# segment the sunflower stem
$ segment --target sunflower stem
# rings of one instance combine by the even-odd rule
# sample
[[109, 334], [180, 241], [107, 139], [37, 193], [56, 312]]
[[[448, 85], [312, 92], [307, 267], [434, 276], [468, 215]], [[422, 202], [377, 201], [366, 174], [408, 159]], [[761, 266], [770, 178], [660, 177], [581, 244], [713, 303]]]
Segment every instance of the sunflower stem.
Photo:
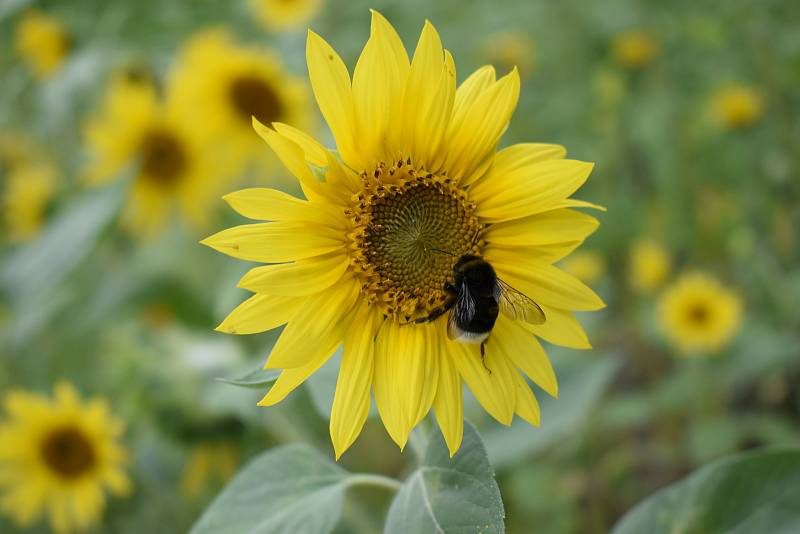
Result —
[[364, 473], [357, 473], [348, 477], [346, 482], [348, 486], [359, 485], [368, 485], [381, 487], [393, 491], [398, 491], [402, 486], [402, 482], [396, 479], [387, 476]]

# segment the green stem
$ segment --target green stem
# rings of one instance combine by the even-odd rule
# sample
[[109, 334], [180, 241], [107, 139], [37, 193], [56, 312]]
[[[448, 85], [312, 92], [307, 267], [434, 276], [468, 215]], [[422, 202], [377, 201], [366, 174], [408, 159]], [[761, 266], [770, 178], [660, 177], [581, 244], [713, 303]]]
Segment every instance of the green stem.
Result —
[[402, 486], [402, 482], [393, 478], [385, 476], [366, 473], [359, 473], [349, 476], [346, 480], [347, 486], [360, 485], [368, 485], [381, 487], [393, 491], [398, 491]]

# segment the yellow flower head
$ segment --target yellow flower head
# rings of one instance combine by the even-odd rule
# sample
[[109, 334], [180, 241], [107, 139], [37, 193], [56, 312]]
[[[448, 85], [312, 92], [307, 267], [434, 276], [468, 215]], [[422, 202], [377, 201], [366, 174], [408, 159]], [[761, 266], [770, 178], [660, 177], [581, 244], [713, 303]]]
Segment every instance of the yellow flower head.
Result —
[[66, 32], [57, 19], [35, 10], [31, 10], [24, 15], [17, 28], [15, 44], [17, 52], [36, 76], [40, 78], [45, 78], [56, 72], [61, 65], [70, 48], [70, 41]]
[[131, 83], [126, 76], [119, 76], [112, 81], [97, 116], [87, 124], [85, 133], [92, 160], [87, 171], [89, 182], [96, 184], [104, 183], [123, 176], [130, 169], [134, 176], [123, 221], [130, 230], [141, 236], [151, 236], [163, 227], [167, 215], [173, 207], [177, 208], [187, 222], [196, 227], [206, 223], [209, 207], [224, 186], [216, 169], [225, 169], [224, 163], [199, 137], [196, 127], [184, 120], [174, 96], [170, 94], [162, 102], [151, 83]]
[[8, 171], [3, 196], [4, 231], [8, 239], [15, 242], [27, 241], [36, 236], [39, 232], [45, 219], [46, 211], [51, 200], [57, 183], [56, 176], [56, 171], [50, 164], [30, 162], [11, 166]]
[[504, 70], [510, 70], [516, 66], [523, 78], [530, 75], [534, 65], [535, 53], [535, 45], [532, 39], [526, 34], [522, 32], [499, 32], [488, 37], [484, 40], [483, 55], [488, 62]]
[[249, 0], [249, 5], [259, 23], [269, 30], [290, 30], [308, 23], [321, 9], [324, 0]]
[[221, 30], [208, 30], [200, 33], [190, 40], [181, 53], [171, 81], [176, 98], [193, 128], [205, 133], [207, 140], [226, 149], [237, 173], [247, 164], [253, 162], [260, 164], [262, 172], [267, 173], [274, 167], [274, 159], [252, 130], [252, 117], [263, 123], [284, 122], [305, 129], [310, 125], [310, 102], [306, 83], [290, 75], [284, 70], [276, 53], [268, 49], [240, 46], [234, 43], [226, 32]]
[[[540, 409], [524, 374], [550, 395], [557, 395], [556, 377], [537, 336], [566, 347], [589, 348], [589, 343], [572, 310], [598, 310], [604, 304], [586, 285], [551, 264], [573, 251], [598, 225], [597, 220], [572, 208], [594, 206], [569, 197], [586, 181], [593, 164], [567, 159], [562, 146], [526, 143], [495, 151], [517, 103], [520, 85], [516, 69], [498, 80], [492, 67], [479, 68], [456, 89], [456, 66], [432, 24], [426, 22], [411, 61], [395, 29], [379, 14], [373, 11], [371, 33], [351, 76], [336, 51], [314, 31], [308, 34], [306, 52], [312, 89], [335, 139], [338, 155], [297, 129], [276, 123], [273, 130], [255, 121], [255, 128], [298, 180], [306, 197], [302, 200], [273, 189], [246, 189], [224, 197], [235, 210], [251, 219], [270, 221], [230, 228], [206, 239], [203, 243], [235, 258], [266, 263], [246, 274], [239, 285], [255, 293], [224, 320], [217, 330], [237, 334], [260, 332], [286, 324], [265, 366], [284, 370], [259, 405], [274, 405], [307, 379], [342, 345], [342, 359], [329, 426], [337, 458], [355, 441], [368, 415], [371, 389], [383, 422], [392, 439], [403, 448], [413, 427], [433, 408], [451, 453], [459, 448], [463, 432], [462, 382], [466, 382], [482, 406], [501, 423], [510, 424], [515, 414], [538, 426]], [[494, 270], [470, 259], [484, 283], [469, 295], [454, 275], [454, 264], [465, 254], [480, 255]], [[443, 315], [455, 303], [453, 282], [463, 289], [458, 322]], [[494, 284], [494, 273], [521, 293]], [[479, 330], [492, 332], [484, 345]], [[531, 300], [538, 304], [547, 319], [543, 321]], [[507, 306], [510, 297], [520, 306]]]
[[719, 124], [727, 128], [736, 129], [749, 127], [759, 120], [763, 113], [763, 101], [761, 97], [753, 88], [741, 85], [732, 85], [722, 88], [715, 93], [711, 102], [712, 113]]
[[580, 251], [569, 256], [560, 264], [563, 269], [577, 278], [587, 284], [592, 284], [600, 280], [606, 271], [606, 260], [602, 255], [595, 251]]
[[212, 481], [216, 480], [221, 483], [227, 482], [234, 474], [239, 463], [236, 448], [232, 443], [226, 441], [201, 443], [195, 446], [190, 453], [185, 465], [180, 483], [181, 494], [188, 499], [192, 499], [202, 495]]
[[660, 46], [655, 36], [651, 33], [645, 30], [629, 30], [616, 34], [612, 41], [612, 55], [617, 64], [625, 68], [632, 69], [641, 69], [647, 67], [656, 59], [660, 52]]
[[130, 492], [131, 484], [123, 469], [127, 454], [118, 442], [125, 425], [110, 414], [106, 402], [100, 398], [82, 402], [71, 385], [62, 382], [56, 387], [54, 399], [23, 391], [13, 391], [6, 394], [4, 400], [6, 416], [0, 423], [0, 510], [9, 515], [21, 526], [27, 526], [46, 514], [53, 531], [60, 533], [86, 529], [99, 522], [105, 505], [104, 489], [121, 496]]
[[632, 288], [638, 293], [649, 294], [661, 286], [671, 271], [671, 260], [667, 251], [658, 243], [652, 240], [645, 239], [634, 242], [630, 251], [629, 260], [629, 280]]
[[710, 276], [702, 273], [691, 273], [684, 275], [668, 288], [661, 298], [659, 306], [659, 317], [662, 328], [671, 342], [684, 354], [715, 353], [724, 348], [736, 333], [740, 325], [742, 304], [738, 294], [724, 287], [716, 280]]

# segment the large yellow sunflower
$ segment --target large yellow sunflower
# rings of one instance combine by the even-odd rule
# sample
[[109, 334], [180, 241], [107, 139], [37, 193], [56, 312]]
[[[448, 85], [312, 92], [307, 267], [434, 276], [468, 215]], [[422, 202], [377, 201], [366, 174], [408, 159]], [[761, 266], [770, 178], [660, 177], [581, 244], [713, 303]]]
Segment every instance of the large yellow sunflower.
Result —
[[[572, 310], [598, 310], [604, 304], [588, 287], [551, 264], [573, 251], [598, 225], [596, 219], [571, 209], [592, 205], [568, 197], [586, 181], [593, 165], [564, 158], [566, 150], [556, 145], [520, 144], [495, 152], [517, 102], [520, 82], [516, 69], [497, 81], [492, 67], [479, 68], [456, 90], [456, 67], [433, 26], [426, 22], [411, 62], [394, 28], [379, 14], [373, 11], [371, 33], [352, 76], [334, 49], [313, 31], [308, 34], [306, 53], [312, 88], [337, 144], [338, 157], [307, 135], [282, 123], [269, 128], [254, 120], [255, 128], [299, 181], [307, 199], [299, 199], [272, 189], [247, 189], [224, 197], [234, 209], [248, 218], [269, 221], [230, 228], [207, 239], [203, 243], [236, 258], [267, 263], [248, 272], [239, 285], [255, 293], [224, 320], [217, 330], [242, 335], [286, 325], [265, 366], [284, 370], [259, 405], [274, 405], [309, 377], [343, 344], [343, 354], [329, 426], [337, 458], [353, 443], [367, 418], [371, 389], [388, 434], [402, 449], [412, 428], [433, 408], [451, 453], [459, 448], [463, 432], [462, 381], [467, 384], [483, 407], [502, 424], [510, 424], [514, 414], [537, 426], [540, 418], [538, 403], [522, 373], [551, 395], [557, 395], [556, 377], [537, 336], [568, 347], [589, 348], [589, 343]], [[463, 344], [447, 337], [447, 317], [416, 325], [449, 300], [444, 283], [453, 281], [454, 256], [481, 254], [503, 280], [538, 303], [546, 315], [545, 324], [531, 325], [500, 314], [487, 343], [484, 363], [478, 345]]]
[[151, 82], [133, 83], [127, 77], [121, 76], [112, 81], [99, 114], [88, 123], [85, 131], [87, 144], [92, 158], [87, 171], [89, 181], [95, 184], [106, 183], [123, 175], [128, 168], [133, 169], [134, 178], [122, 222], [136, 235], [151, 236], [164, 226], [166, 216], [172, 207], [177, 207], [186, 221], [195, 228], [207, 222], [210, 203], [225, 187], [217, 170], [225, 168], [224, 161], [206, 145], [194, 126], [188, 124], [182, 115], [174, 94], [168, 94], [162, 101]]
[[36, 394], [20, 391], [6, 393], [4, 401], [6, 417], [0, 424], [0, 510], [10, 515], [20, 526], [27, 526], [43, 515], [47, 515], [52, 529], [58, 533], [85, 529], [99, 521], [105, 504], [104, 489], [118, 495], [126, 495], [130, 490], [131, 484], [123, 469], [127, 454], [118, 442], [124, 427], [122, 422], [110, 414], [106, 402], [97, 398], [82, 403], [71, 384], [61, 383], [56, 387], [54, 400]]
[[236, 44], [225, 30], [215, 29], [200, 32], [187, 43], [181, 53], [171, 76], [172, 87], [190, 126], [206, 135], [207, 140], [227, 151], [235, 168], [231, 172], [240, 172], [250, 163], [257, 163], [263, 173], [273, 170], [276, 162], [252, 130], [252, 116], [263, 123], [284, 122], [306, 129], [310, 124], [310, 96], [305, 82], [292, 76], [284, 69], [276, 52], [262, 47], [249, 47]]

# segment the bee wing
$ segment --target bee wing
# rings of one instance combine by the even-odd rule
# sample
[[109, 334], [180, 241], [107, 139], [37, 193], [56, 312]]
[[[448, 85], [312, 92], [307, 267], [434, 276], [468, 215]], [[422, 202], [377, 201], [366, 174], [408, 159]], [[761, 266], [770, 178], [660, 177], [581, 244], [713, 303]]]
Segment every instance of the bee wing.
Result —
[[462, 283], [459, 289], [458, 296], [450, 312], [448, 319], [447, 332], [449, 339], [456, 339], [461, 336], [463, 332], [458, 325], [470, 323], [475, 316], [476, 310], [475, 303], [466, 284]]
[[541, 307], [534, 301], [498, 278], [497, 277], [494, 293], [495, 299], [498, 303], [499, 308], [504, 314], [513, 319], [518, 319], [526, 322], [530, 324], [543, 324], [546, 320], [545, 314]]

